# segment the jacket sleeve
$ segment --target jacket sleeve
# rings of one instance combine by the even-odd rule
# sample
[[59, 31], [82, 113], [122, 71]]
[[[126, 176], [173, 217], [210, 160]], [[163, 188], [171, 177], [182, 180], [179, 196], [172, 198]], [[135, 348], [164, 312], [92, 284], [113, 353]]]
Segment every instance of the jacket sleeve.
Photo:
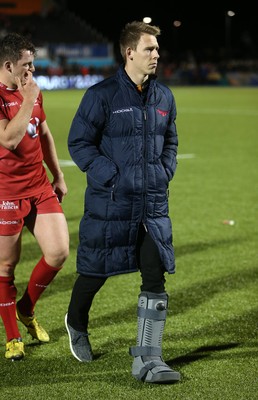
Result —
[[178, 137], [176, 125], [176, 121], [175, 123], [177, 113], [176, 108], [174, 97], [171, 92], [172, 98], [172, 106], [171, 108], [169, 122], [167, 127], [167, 131], [165, 136], [164, 147], [162, 157], [162, 162], [169, 179], [170, 180], [172, 179], [175, 173], [177, 166]]
[[68, 136], [68, 148], [71, 158], [82, 171], [87, 173], [93, 180], [103, 185], [104, 185], [111, 181], [117, 171], [116, 165], [104, 155], [100, 153], [99, 149], [102, 133], [106, 122], [107, 112], [103, 103], [93, 90], [88, 89], [82, 99], [71, 125]]

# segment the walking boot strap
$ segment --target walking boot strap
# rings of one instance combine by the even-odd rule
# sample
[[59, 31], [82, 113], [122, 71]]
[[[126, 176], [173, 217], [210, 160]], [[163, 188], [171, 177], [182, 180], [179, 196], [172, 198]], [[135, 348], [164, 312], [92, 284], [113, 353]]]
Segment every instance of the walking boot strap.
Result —
[[161, 345], [163, 332], [166, 320], [168, 297], [166, 293], [161, 294], [157, 294], [149, 292], [142, 292], [139, 296], [138, 306], [137, 310], [138, 324], [137, 342], [135, 346], [130, 347], [129, 354], [134, 357], [132, 368], [132, 375], [137, 379], [143, 382], [154, 383], [162, 383], [175, 382], [181, 379], [179, 372], [173, 370], [166, 364], [162, 358], [162, 347]]

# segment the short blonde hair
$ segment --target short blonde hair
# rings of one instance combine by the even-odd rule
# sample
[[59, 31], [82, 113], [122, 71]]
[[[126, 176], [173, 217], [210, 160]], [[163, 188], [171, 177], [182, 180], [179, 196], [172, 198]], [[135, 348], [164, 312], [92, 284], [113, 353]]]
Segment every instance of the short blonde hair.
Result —
[[141, 37], [144, 33], [152, 35], [156, 37], [161, 34], [161, 29], [157, 26], [148, 24], [142, 21], [132, 21], [134, 22], [127, 23], [121, 32], [119, 44], [120, 44], [120, 52], [124, 61], [126, 61], [126, 50], [129, 46], [131, 49], [136, 50], [138, 44]]

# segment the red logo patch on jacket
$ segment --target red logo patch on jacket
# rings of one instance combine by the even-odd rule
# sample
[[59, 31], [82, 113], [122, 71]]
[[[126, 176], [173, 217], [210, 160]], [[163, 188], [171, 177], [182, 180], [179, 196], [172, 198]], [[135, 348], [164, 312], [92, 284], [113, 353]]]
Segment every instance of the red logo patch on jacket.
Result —
[[163, 117], [165, 117], [168, 113], [168, 111], [165, 111], [158, 109], [157, 108], [157, 112]]

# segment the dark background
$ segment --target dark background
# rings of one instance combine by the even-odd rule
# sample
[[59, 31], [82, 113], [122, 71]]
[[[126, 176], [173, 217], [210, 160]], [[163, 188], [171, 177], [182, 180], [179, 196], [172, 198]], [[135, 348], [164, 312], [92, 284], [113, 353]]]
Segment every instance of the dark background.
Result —
[[[169, 52], [170, 57], [185, 58], [186, 53], [194, 53], [196, 58], [204, 58], [208, 56], [215, 61], [222, 57], [232, 56], [236, 58], [253, 58], [258, 57], [258, 0], [248, 1], [223, 1], [223, 3], [211, 1], [189, 3], [185, 1], [174, 2], [170, 1], [163, 2], [159, 1], [151, 2], [144, 1], [132, 2], [110, 2], [100, 3], [95, 1], [88, 3], [75, 0], [68, 0], [64, 3], [68, 9], [78, 15], [101, 33], [118, 48], [119, 34], [125, 23], [135, 20], [142, 20], [144, 16], [152, 17], [152, 23], [160, 26], [162, 35], [158, 38], [161, 50]], [[181, 20], [181, 26], [177, 29], [173, 25], [173, 20]], [[228, 10], [234, 11], [236, 15], [230, 18], [225, 16]]]

